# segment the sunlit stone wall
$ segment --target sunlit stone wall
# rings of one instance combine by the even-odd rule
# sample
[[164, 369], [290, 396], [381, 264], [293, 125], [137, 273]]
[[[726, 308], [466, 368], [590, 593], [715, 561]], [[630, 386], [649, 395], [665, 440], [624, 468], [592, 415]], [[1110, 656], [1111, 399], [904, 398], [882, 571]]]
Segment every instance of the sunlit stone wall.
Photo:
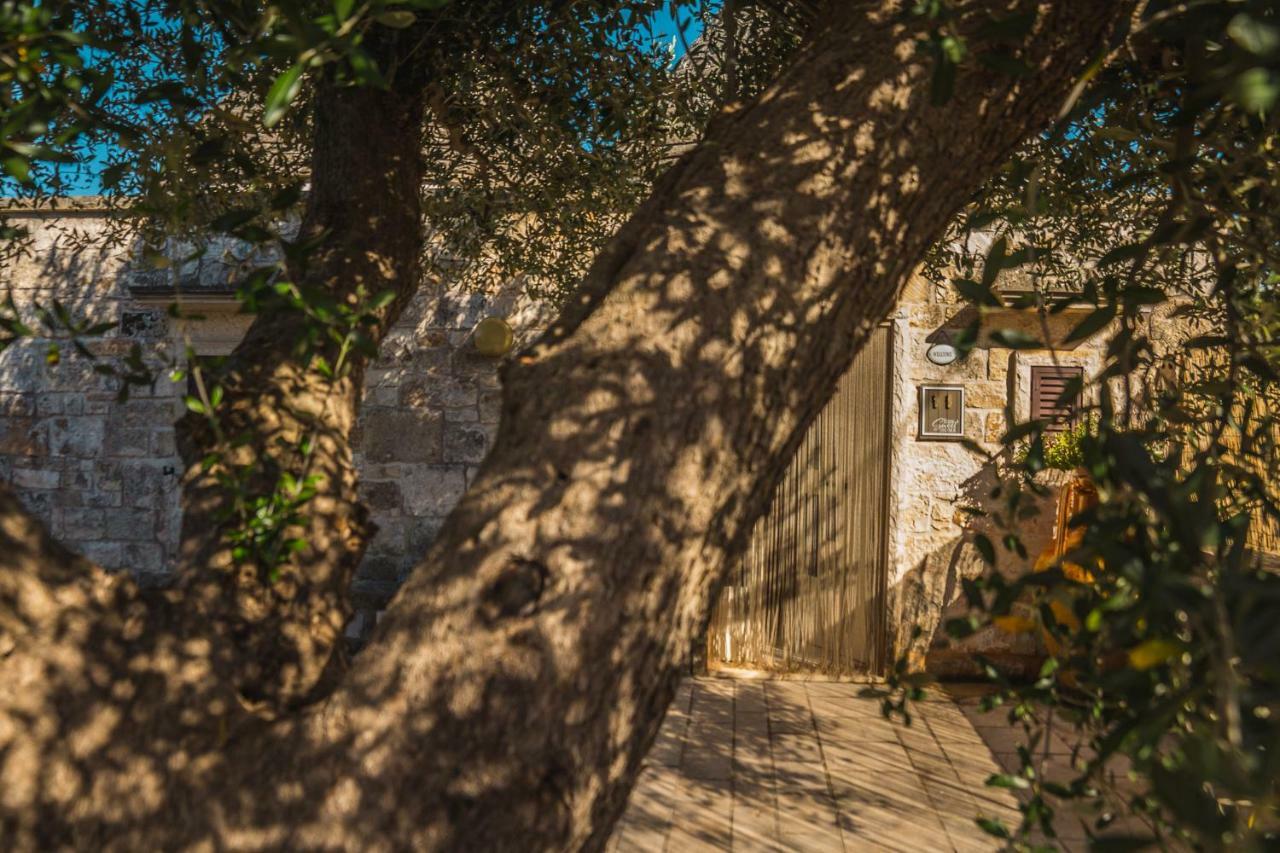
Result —
[[[131, 570], [145, 583], [161, 582], [171, 570], [179, 533], [178, 485], [181, 468], [175, 453], [173, 423], [182, 414], [186, 383], [172, 383], [161, 370], [154, 387], [132, 388], [128, 402], [116, 402], [117, 384], [65, 345], [58, 365], [48, 364], [48, 340], [23, 340], [0, 353], [0, 474], [59, 539], [108, 568]], [[356, 440], [363, 495], [379, 528], [353, 587], [359, 611], [352, 633], [362, 633], [430, 542], [473, 477], [495, 434], [499, 408], [498, 361], [475, 352], [470, 331], [485, 316], [501, 316], [513, 324], [517, 347], [548, 322], [548, 308], [522, 296], [513, 281], [489, 293], [463, 292], [426, 284], [384, 342], [380, 358], [367, 373], [367, 391]], [[11, 208], [1, 211], [10, 224], [28, 228], [32, 240], [22, 255], [0, 259], [0, 295], [8, 291], [25, 317], [56, 299], [74, 316], [113, 324], [113, 329], [89, 345], [103, 364], [118, 362], [136, 343], [158, 363], [191, 347], [200, 356], [227, 355], [251, 322], [228, 295], [241, 258], [215, 257], [179, 265], [171, 272], [182, 284], [184, 306], [199, 319], [174, 319], [166, 315], [165, 275], [139, 272], [129, 260], [137, 253], [128, 240], [116, 240], [102, 206], [89, 198], [53, 208]]]
[[[1010, 405], [1017, 421], [1029, 417], [1029, 370], [1035, 364], [1080, 364], [1090, 376], [1103, 365], [1097, 340], [1051, 350], [1011, 351], [985, 339], [965, 360], [939, 367], [925, 357], [929, 346], [947, 334], [954, 339], [973, 317], [949, 285], [914, 278], [892, 316], [894, 353], [889, 518], [889, 631], [891, 644], [941, 672], [964, 672], [972, 649], [1017, 661], [1035, 653], [1034, 638], [981, 634], [954, 648], [938, 629], [949, 613], [959, 613], [960, 580], [982, 570], [971, 537], [984, 523], [963, 512], [965, 507], [988, 508], [999, 465], [957, 442], [919, 440], [918, 386], [923, 383], [960, 384], [966, 391], [965, 436], [997, 454]], [[523, 297], [515, 281], [486, 294], [425, 284], [384, 343], [378, 362], [369, 370], [357, 441], [362, 493], [379, 528], [353, 586], [358, 612], [350, 633], [360, 636], [425, 550], [472, 479], [494, 438], [499, 414], [498, 362], [476, 352], [471, 330], [486, 316], [504, 317], [515, 327], [517, 348], [550, 321], [548, 307]], [[106, 567], [131, 570], [144, 582], [161, 581], [171, 568], [179, 530], [178, 487], [180, 464], [174, 452], [173, 421], [181, 414], [185, 383], [170, 383], [162, 371], [154, 387], [134, 388], [127, 403], [116, 403], [116, 384], [65, 347], [59, 364], [48, 364], [47, 341], [28, 339], [0, 353], [0, 473], [60, 539]], [[197, 321], [166, 317], [164, 278], [133, 269], [131, 244], [114, 238], [101, 205], [82, 200], [54, 209], [9, 209], [7, 219], [32, 231], [28, 253], [0, 260], [0, 292], [9, 292], [23, 313], [58, 299], [73, 316], [112, 323], [114, 329], [90, 346], [105, 362], [117, 360], [136, 344], [156, 359], [183, 352], [188, 342], [200, 356], [230, 353], [252, 318], [238, 314], [228, 286], [243, 259], [231, 252], [174, 267]], [[1045, 331], [1036, 315], [1005, 310], [988, 317], [988, 328], [1017, 328], [1040, 337]], [[1052, 533], [1052, 506], [1022, 527], [1033, 557]], [[1059, 341], [1081, 316], [1070, 311], [1049, 319], [1048, 335]], [[1025, 562], [1002, 552], [1003, 570], [1025, 571]], [[927, 629], [920, 641], [909, 641], [915, 623]], [[1170, 338], [1172, 327], [1166, 319], [1158, 337]]]
[[[1043, 317], [1034, 311], [992, 310], [984, 320], [985, 333], [968, 357], [949, 365], [934, 365], [926, 355], [932, 342], [957, 339], [976, 314], [950, 285], [917, 275], [907, 286], [892, 317], [895, 338], [889, 536], [889, 633], [893, 654], [907, 652], [914, 666], [946, 675], [977, 674], [971, 653], [979, 651], [1013, 671], [1036, 665], [1037, 637], [1029, 634], [1013, 636], [988, 628], [958, 644], [948, 640], [942, 627], [948, 618], [964, 614], [961, 580], [981, 574], [985, 567], [972, 543], [975, 533], [986, 532], [997, 545], [999, 568], [1009, 576], [1027, 571], [1053, 535], [1056, 491], [1070, 476], [1063, 472], [1043, 472], [1039, 477], [1055, 496], [1039, 504], [1039, 513], [1022, 518], [1017, 528], [1030, 554], [1026, 560], [998, 546], [1005, 533], [988, 519], [965, 510], [996, 511], [1001, 506], [990, 494], [1010, 460], [1000, 441], [1010, 425], [1009, 415], [1019, 424], [1030, 419], [1030, 369], [1037, 365], [1080, 366], [1088, 379], [1098, 375], [1104, 364], [1105, 334], [1068, 345], [1062, 341], [1085, 314], [1075, 308]], [[964, 437], [980, 446], [980, 453], [959, 442], [919, 438], [919, 387], [923, 384], [958, 385], [965, 391]], [[996, 329], [1013, 329], [1050, 344], [1052, 348], [1011, 350], [988, 337]], [[919, 624], [923, 635], [912, 641], [912, 629]]]

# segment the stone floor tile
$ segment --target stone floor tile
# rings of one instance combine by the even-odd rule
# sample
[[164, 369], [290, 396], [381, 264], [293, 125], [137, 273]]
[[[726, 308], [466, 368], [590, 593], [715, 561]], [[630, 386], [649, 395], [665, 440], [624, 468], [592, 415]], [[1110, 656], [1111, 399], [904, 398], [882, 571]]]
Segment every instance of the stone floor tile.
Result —
[[731, 833], [726, 825], [722, 832], [719, 828], [711, 829], [686, 825], [674, 827], [668, 838], [664, 849], [670, 853], [713, 853], [713, 851], [732, 851]]
[[917, 853], [950, 850], [950, 841], [942, 826], [927, 813], [916, 812], [912, 815], [894, 815], [881, 812], [851, 813], [841, 811], [839, 823], [845, 850], [854, 853], [877, 851], [893, 851], [897, 853]]
[[939, 752], [939, 741], [928, 727], [918, 720], [909, 726], [898, 723], [892, 724], [895, 734], [899, 741], [909, 748], [915, 748], [928, 753]]
[[695, 716], [690, 722], [685, 731], [685, 739], [688, 745], [731, 746], [734, 728], [731, 717], [721, 721], [708, 717]]
[[736, 715], [749, 714], [758, 714], [763, 715], [767, 713], [767, 703], [763, 685], [758, 683], [740, 682], [736, 688], [734, 698]]
[[693, 694], [690, 712], [697, 718], [704, 720], [726, 718], [731, 719], [733, 710], [733, 695], [732, 688], [726, 689], [720, 685], [712, 688], [703, 688], [700, 683]]
[[778, 834], [776, 810], [770, 808], [766, 809], [741, 807], [735, 803], [732, 826], [732, 846], [735, 851], [768, 851], [785, 849]]
[[771, 792], [777, 789], [776, 776], [772, 768], [758, 770], [746, 769], [736, 766], [733, 780], [735, 787], [740, 787], [756, 791], [766, 791]]
[[897, 822], [923, 819], [937, 823], [931, 802], [922, 785], [915, 779], [901, 776], [893, 777], [886, 776], [878, 779], [832, 778], [830, 786], [836, 802], [841, 812], [861, 819], [882, 818]]
[[978, 828], [975, 835], [965, 835], [961, 836], [949, 835], [949, 839], [956, 853], [996, 853], [1005, 849], [1005, 842], [985, 834]]
[[654, 853], [665, 849], [667, 840], [667, 829], [658, 832], [648, 828], [638, 828], [625, 824], [620, 824], [606, 848], [609, 853]]
[[1003, 705], [985, 711], [975, 704], [960, 705], [962, 711], [971, 723], [977, 728], [1008, 728], [1019, 724], [1009, 722], [1009, 708]]
[[802, 697], [807, 697], [808, 689], [804, 681], [781, 679], [771, 679], [764, 682], [765, 692], [771, 701], [774, 697], [795, 698], [804, 701]]
[[861, 686], [850, 684], [831, 684], [809, 683], [805, 689], [811, 703], [849, 708], [855, 713], [879, 713], [879, 704], [877, 700], [861, 696]]
[[732, 778], [733, 763], [731, 750], [727, 747], [719, 749], [700, 748], [691, 745], [686, 749], [679, 767], [681, 775], [688, 778], [700, 780], [722, 780], [727, 781]]
[[731, 698], [740, 679], [731, 678], [705, 677], [692, 679], [696, 692], [708, 695], [717, 695]]
[[848, 697], [861, 703], [867, 703], [876, 701], [875, 699], [862, 694], [870, 687], [874, 689], [875, 685], [865, 683], [822, 681], [811, 681], [806, 684], [806, 692], [812, 697], [822, 697], [826, 696], [838, 698]]
[[778, 732], [771, 735], [771, 747], [775, 762], [781, 760], [793, 760], [821, 762], [821, 750], [817, 732], [809, 731], [807, 732]]
[[941, 753], [954, 763], [970, 762], [985, 765], [990, 763], [990, 746], [980, 739], [976, 742], [972, 742], [966, 739], [935, 738]]
[[642, 772], [632, 792], [627, 809], [614, 833], [614, 840], [619, 851], [642, 850], [661, 850], [671, 826], [677, 781], [673, 772], [666, 768], [649, 768]]
[[828, 788], [828, 779], [824, 769], [820, 764], [801, 762], [775, 762], [774, 776], [775, 788], [779, 791], [819, 791], [826, 792]]
[[745, 720], [740, 720], [735, 724], [734, 739], [735, 749], [741, 750], [756, 754], [769, 755], [771, 739], [767, 720], [756, 721], [752, 718]]
[[845, 849], [840, 832], [836, 830], [829, 833], [825, 832], [806, 832], [784, 835], [780, 837], [780, 846], [791, 853], [842, 853]]
[[835, 801], [824, 793], [812, 792], [805, 794], [780, 792], [778, 798], [778, 833], [783, 845], [790, 849], [843, 850], [843, 844], [837, 820], [838, 815]]
[[[855, 744], [851, 745], [835, 744], [823, 741], [824, 759], [830, 777], [848, 777], [856, 779], [874, 779], [878, 777], [895, 778], [896, 774], [910, 774], [913, 779], [918, 778], [904, 749], [898, 744]], [[858, 749], [859, 746], [873, 746], [875, 749]], [[881, 749], [881, 747], [892, 747], [892, 749]]]
[[771, 739], [767, 736], [756, 733], [740, 733], [735, 739], [733, 746], [733, 756], [735, 765], [758, 770], [767, 768], [772, 765]]
[[1013, 753], [1017, 751], [1018, 747], [1026, 745], [1027, 741], [1026, 735], [1019, 729], [1015, 730], [1007, 728], [1000, 729], [982, 729], [978, 730], [988, 748], [995, 752], [1006, 752]]
[[813, 728], [813, 713], [805, 697], [800, 697], [798, 701], [783, 699], [770, 695], [768, 699], [768, 714], [771, 725], [788, 727]]
[[981, 736], [967, 720], [963, 718], [956, 720], [941, 720], [932, 719], [925, 717], [924, 721], [930, 733], [939, 743], [981, 746], [986, 745]]
[[646, 759], [649, 764], [669, 766], [677, 766], [680, 762], [684, 745], [684, 739], [687, 721], [673, 721], [669, 720], [664, 722]]
[[[1020, 726], [1009, 726], [1005, 709], [982, 714], [977, 690], [940, 693], [918, 707], [914, 726], [906, 728], [881, 717], [877, 698], [861, 696], [862, 685], [813, 681], [694, 679], [680, 686], [624, 816], [607, 848], [611, 853], [719, 850], [750, 851], [986, 851], [1000, 848], [973, 823], [979, 813], [1017, 823], [1017, 799], [1010, 791], [985, 787], [985, 779], [1017, 760], [1012, 751], [1026, 737]], [[1060, 848], [1082, 848], [1090, 815], [1063, 810]], [[1049, 773], [1070, 773], [1070, 730], [1062, 729], [1050, 742]]]
[[791, 698], [781, 698], [773, 694], [767, 694], [767, 711], [771, 722], [795, 721], [802, 724], [806, 723], [812, 726], [812, 712], [806, 697], [801, 696], [797, 699]]
[[880, 718], [820, 716], [816, 721], [816, 727], [823, 740], [835, 740], [853, 743], [879, 741], [898, 742], [897, 734], [893, 724]]
[[943, 755], [939, 753], [935, 754], [925, 750], [908, 748], [907, 754], [913, 768], [925, 781], [935, 781], [939, 780], [958, 784], [959, 776], [951, 762]]
[[699, 849], [728, 849], [731, 836], [732, 806], [733, 802], [730, 784], [686, 779], [676, 787], [671, 830], [668, 836], [668, 850], [682, 850], [686, 848], [676, 845], [678, 839], [690, 844], [701, 842]]
[[748, 777], [735, 776], [733, 787], [733, 796], [735, 807], [754, 808], [776, 808], [777, 795], [776, 786], [771, 779], [752, 779]]

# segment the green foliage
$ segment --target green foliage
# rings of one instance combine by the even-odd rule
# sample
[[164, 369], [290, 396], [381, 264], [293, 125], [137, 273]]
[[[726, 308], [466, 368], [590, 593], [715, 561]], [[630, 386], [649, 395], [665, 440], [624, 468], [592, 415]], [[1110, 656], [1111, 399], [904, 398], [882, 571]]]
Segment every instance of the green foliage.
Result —
[[[1067, 327], [1067, 345], [1099, 334], [1106, 341], [1105, 363], [1091, 391], [1094, 418], [1055, 438], [1037, 424], [1014, 425], [1003, 439], [1016, 464], [992, 491], [989, 518], [1002, 532], [1006, 549], [1017, 554], [1029, 501], [1048, 496], [1034, 475], [1044, 467], [1087, 468], [1101, 503], [1074, 518], [1082, 537], [1058, 566], [1012, 579], [995, 572], [963, 585], [970, 612], [946, 626], [954, 637], [1026, 621], [1046, 640], [1046, 666], [1028, 683], [1009, 682], [993, 664], [985, 668], [997, 691], [992, 699], [1026, 735], [1019, 770], [991, 781], [1023, 791], [1021, 825], [984, 827], [1014, 848], [1030, 848], [1036, 832], [1053, 839], [1052, 814], [1068, 805], [1094, 808], [1094, 832], [1128, 815], [1144, 826], [1139, 838], [1098, 840], [1099, 849], [1144, 843], [1238, 850], [1273, 849], [1280, 833], [1280, 633], [1275, 628], [1280, 596], [1280, 481], [1280, 330], [1275, 252], [1280, 191], [1275, 82], [1280, 62], [1280, 14], [1273, 2], [1150, 4], [1109, 66], [1064, 109], [1059, 126], [1019, 151], [957, 222], [929, 260], [936, 279], [951, 278], [978, 315], [978, 328], [998, 327], [1012, 310], [1030, 313], [1041, 328], [1063, 324], [1068, 306], [1086, 312]], [[1065, 778], [1047, 777], [1041, 745], [1053, 730], [1083, 745], [1075, 770]], [[1109, 769], [1122, 755], [1137, 776], [1139, 794], [1118, 796]], [[996, 537], [980, 536], [983, 558], [994, 563]], [[1022, 284], [1013, 296], [1000, 282]]]
[[33, 184], [32, 168], [40, 164], [58, 164], [73, 159], [75, 145], [95, 127], [98, 109], [113, 81], [112, 70], [93, 67], [85, 62], [84, 54], [98, 44], [94, 35], [77, 29], [65, 3], [32, 3], [0, 2], [0, 173], [27, 187]]
[[[292, 280], [323, 240], [295, 237], [305, 191], [319, 91], [335, 87], [385, 88], [407, 78], [425, 94], [423, 206], [430, 240], [426, 271], [464, 285], [486, 287], [518, 276], [528, 292], [555, 301], [575, 286], [587, 264], [671, 160], [675, 146], [697, 139], [704, 121], [728, 99], [760, 90], [799, 38], [760, 9], [747, 13], [738, 44], [704, 38], [693, 61], [676, 66], [670, 50], [642, 22], [660, 10], [717, 21], [720, 6], [683, 0], [584, 0], [572, 3], [422, 0], [332, 0], [262, 5], [223, 0], [0, 0], [0, 165], [29, 198], [57, 193], [81, 169], [96, 168], [95, 152], [109, 151], [100, 179], [119, 213], [117, 241], [143, 240], [142, 264], [170, 272], [230, 245], [252, 260], [239, 283], [243, 311], [297, 314], [302, 320], [294, 358], [331, 390], [346, 377], [350, 355], [376, 356], [370, 329], [391, 295], [357, 294], [354, 303]], [[61, 305], [33, 306], [25, 318], [10, 298], [0, 310], [0, 349], [25, 338], [55, 366], [68, 350], [93, 361], [95, 372], [118, 380], [122, 398], [166, 369], [176, 382], [190, 375], [198, 391], [185, 401], [218, 440], [204, 464], [232, 498], [227, 528], [234, 558], [271, 574], [304, 543], [297, 538], [318, 483], [310, 472], [314, 436], [307, 432], [246, 462], [240, 450], [254, 440], [228, 431], [221, 381], [189, 356], [134, 346], [123, 359], [102, 359], [93, 340], [112, 327], [76, 319]], [[7, 226], [0, 231], [0, 255], [22, 252], [25, 235]], [[734, 52], [732, 81], [723, 61]]]
[[[206, 370], [188, 348], [185, 368], [174, 368], [170, 379], [181, 382], [189, 372], [197, 392], [183, 401], [190, 412], [205, 419], [211, 432], [219, 439], [201, 462], [202, 473], [212, 473], [230, 500], [224, 504], [226, 540], [235, 564], [254, 568], [270, 582], [279, 580], [282, 568], [292, 555], [310, 546], [304, 535], [310, 504], [324, 480], [314, 469], [316, 441], [321, 440], [321, 429], [305, 429], [298, 437], [270, 450], [269, 455], [245, 459], [239, 449], [252, 443], [252, 437], [233, 434], [221, 410], [225, 392], [216, 375]], [[296, 343], [296, 362], [321, 376], [321, 405], [327, 405], [326, 397], [340, 393], [343, 381], [350, 377], [353, 354], [373, 352], [369, 331], [393, 294], [371, 295], [360, 289], [353, 300], [338, 301], [290, 282], [275, 280], [267, 267], [248, 277], [241, 294], [243, 303], [257, 307], [280, 307], [303, 314], [309, 320]], [[331, 360], [324, 353], [335, 353]]]
[[[1040, 425], [1014, 425], [1003, 439], [1010, 449], [1026, 441], [1019, 467], [992, 491], [998, 533], [973, 537], [983, 561], [1028, 557], [1018, 531], [1041, 467], [1084, 464], [1102, 500], [1077, 520], [1084, 532], [1068, 563], [1098, 569], [1083, 574], [1060, 566], [1011, 580], [997, 573], [963, 583], [969, 613], [947, 626], [958, 637], [1029, 611], [1055, 650], [1029, 684], [1009, 683], [987, 664], [1011, 724], [1025, 730], [1020, 769], [991, 781], [1026, 793], [1020, 826], [984, 825], [1014, 847], [1052, 830], [1053, 811], [1069, 799], [1098, 803], [1101, 829], [1115, 812], [1106, 796], [1108, 760], [1125, 755], [1147, 786], [1122, 807], [1147, 821], [1152, 838], [1214, 849], [1260, 849], [1277, 844], [1280, 716], [1280, 575], [1264, 552], [1280, 518], [1273, 472], [1280, 469], [1280, 294], [1276, 101], [1280, 96], [1280, 15], [1269, 0], [1147, 4], [1109, 67], [1095, 62], [1057, 127], [1019, 152], [972, 204], [929, 260], [934, 276], [953, 279], [978, 316], [958, 346], [973, 347], [984, 329], [1003, 346], [1042, 349], [1053, 337], [1000, 328], [994, 313], [1021, 309], [1047, 321], [1074, 303], [1088, 307], [1066, 338], [1107, 335], [1095, 425], [1066, 443], [1046, 439]], [[695, 139], [709, 115], [766, 85], [801, 33], [759, 3], [743, 6], [677, 68], [665, 47], [636, 26], [661, 0], [584, 0], [572, 3], [369, 0], [252, 4], [231, 0], [2, 0], [0, 15], [0, 168], [30, 196], [56, 190], [72, 161], [103, 145], [113, 152], [102, 176], [111, 194], [145, 229], [156, 265], [173, 264], [166, 240], [227, 235], [301, 262], [312, 247], [288, 239], [307, 178], [309, 137], [321, 87], [381, 87], [417, 73], [428, 94], [424, 203], [435, 239], [432, 269], [478, 286], [521, 274], [534, 294], [561, 296], [670, 160], [674, 144]], [[203, 464], [233, 497], [228, 536], [234, 558], [273, 577], [294, 550], [320, 482], [311, 468], [316, 436], [307, 432], [262, 459], [242, 460], [243, 437], [227, 434], [225, 387], [196, 363], [189, 410], [221, 438]], [[367, 352], [382, 296], [361, 292], [351, 303], [292, 283], [284, 264], [264, 264], [242, 283], [246, 309], [292, 312], [306, 320], [295, 358], [334, 390], [348, 374], [352, 353]], [[967, 27], [947, 0], [923, 0], [905, 10], [925, 30], [918, 48], [934, 62], [933, 98], [954, 97], [958, 69], [968, 64], [1017, 78], [1035, 63], [1008, 50], [1037, 20], [1022, 11]], [[85, 340], [103, 331], [54, 304], [22, 318], [11, 299], [0, 310], [0, 343], [39, 336], [50, 365], [70, 351], [93, 357]], [[1072, 779], [1045, 778], [1041, 746], [1056, 727], [1067, 727], [1090, 747]], [[908, 715], [925, 683], [899, 661], [885, 712]], [[126, 389], [154, 368], [137, 348], [117, 368]], [[1157, 333], [1172, 318], [1197, 331], [1172, 345]], [[1017, 274], [1033, 285], [1013, 299], [1000, 295], [999, 280]]]
[[1085, 452], [1084, 443], [1089, 436], [1089, 423], [1083, 421], [1069, 429], [1055, 435], [1045, 443], [1044, 456], [1045, 466], [1051, 470], [1071, 471], [1083, 466], [1085, 461]]
[[[294, 218], [307, 176], [316, 91], [326, 85], [382, 87], [409, 74], [421, 79], [428, 96], [423, 204], [435, 248], [426, 259], [431, 272], [462, 284], [487, 287], [517, 276], [533, 294], [557, 300], [575, 286], [587, 264], [674, 157], [675, 146], [696, 140], [707, 117], [724, 102], [723, 45], [703, 41], [697, 75], [672, 62], [671, 47], [642, 24], [661, 9], [685, 20], [717, 21], [720, 5], [689, 0], [586, 0], [569, 4], [528, 0], [454, 3], [437, 0], [329, 0], [256, 6], [225, 0], [7, 0], [0, 10], [0, 47], [22, 83], [6, 90], [0, 108], [7, 154], [0, 158], [28, 195], [55, 194], [82, 170], [101, 168], [102, 184], [132, 230], [140, 227], [155, 253], [175, 235], [212, 248], [222, 233], [256, 244], [286, 240], [281, 224]], [[751, 50], [740, 50], [734, 89], [753, 92], [777, 71], [782, 50], [768, 13], [752, 10]], [[109, 151], [105, 167], [94, 158]]]
[[[1073, 471], [1085, 466], [1087, 442], [1093, 437], [1096, 429], [1095, 420], [1091, 418], [1082, 418], [1068, 429], [1040, 436], [1038, 449], [1039, 459], [1043, 468], [1061, 471]], [[1019, 445], [1013, 456], [1014, 462], [1018, 465], [1027, 467], [1032, 453], [1032, 449], [1037, 443], [1033, 440]]]

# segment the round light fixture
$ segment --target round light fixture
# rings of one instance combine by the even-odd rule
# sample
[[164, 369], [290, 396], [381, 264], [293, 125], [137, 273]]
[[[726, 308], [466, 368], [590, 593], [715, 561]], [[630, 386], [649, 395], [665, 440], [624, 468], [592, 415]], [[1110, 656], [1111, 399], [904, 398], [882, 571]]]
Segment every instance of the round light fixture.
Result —
[[514, 341], [513, 330], [506, 320], [500, 317], [492, 316], [483, 319], [478, 323], [473, 332], [473, 340], [476, 350], [484, 356], [494, 358], [502, 357], [511, 351]]

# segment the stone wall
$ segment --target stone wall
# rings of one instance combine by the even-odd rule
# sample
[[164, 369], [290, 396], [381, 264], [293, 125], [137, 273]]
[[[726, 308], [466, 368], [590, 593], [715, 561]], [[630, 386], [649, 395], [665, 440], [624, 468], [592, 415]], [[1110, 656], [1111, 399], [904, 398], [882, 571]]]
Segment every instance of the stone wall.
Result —
[[[179, 533], [178, 486], [181, 468], [175, 453], [173, 423], [182, 414], [186, 383], [173, 383], [161, 369], [154, 387], [133, 388], [127, 402], [117, 402], [118, 382], [94, 372], [94, 364], [65, 348], [59, 364], [47, 364], [47, 340], [26, 338], [0, 353], [0, 473], [59, 539], [107, 568], [129, 568], [144, 582], [159, 582], [172, 568]], [[505, 316], [516, 330], [517, 346], [547, 322], [547, 308], [522, 297], [514, 283], [490, 293], [466, 293], [425, 285], [385, 340], [379, 359], [368, 372], [365, 402], [358, 428], [356, 458], [362, 474], [362, 493], [379, 528], [353, 588], [360, 611], [354, 631], [362, 630], [436, 534], [444, 518], [470, 482], [495, 435], [499, 406], [497, 362], [478, 354], [470, 344], [471, 329], [486, 315]], [[8, 220], [29, 230], [32, 241], [25, 255], [0, 261], [0, 292], [10, 292], [23, 316], [58, 299], [72, 315], [116, 325], [89, 347], [107, 364], [137, 344], [157, 367], [174, 353], [180, 361], [188, 345], [200, 356], [228, 354], [253, 318], [238, 313], [226, 285], [244, 258], [218, 257], [176, 265], [170, 278], [182, 283], [184, 311], [194, 318], [174, 319], [165, 315], [173, 293], [153, 273], [141, 274], [129, 263], [134, 247], [113, 237], [106, 212], [86, 199], [73, 208], [8, 210]]]
[[[894, 654], [907, 650], [915, 666], [951, 676], [977, 673], [970, 654], [977, 650], [1015, 671], [1033, 662], [1037, 651], [1034, 635], [1009, 636], [988, 628], [959, 645], [949, 641], [941, 627], [948, 617], [963, 614], [961, 580], [978, 575], [986, 568], [972, 543], [975, 532], [985, 531], [998, 543], [1003, 535], [990, 522], [964, 509], [999, 510], [990, 494], [1008, 460], [999, 440], [1009, 427], [1010, 411], [1018, 424], [1030, 419], [1030, 375], [1033, 365], [1079, 365], [1090, 380], [1102, 370], [1105, 335], [1068, 345], [1062, 341], [1084, 315], [1073, 308], [1043, 319], [1032, 311], [994, 310], [984, 319], [984, 330], [1015, 329], [1055, 345], [1052, 349], [1008, 349], [985, 336], [966, 358], [945, 366], [932, 364], [925, 356], [930, 344], [946, 338], [957, 339], [976, 314], [951, 288], [916, 276], [906, 288], [892, 320], [895, 333], [890, 538], [890, 644]], [[920, 384], [961, 385], [965, 391], [964, 437], [977, 444], [978, 451], [959, 442], [920, 439], [918, 432]], [[1024, 571], [1053, 536], [1054, 502], [1041, 503], [1038, 515], [1024, 519], [1018, 527], [1030, 554], [1025, 561], [997, 546], [999, 568], [1010, 575]], [[1040, 476], [1055, 491], [1067, 478], [1060, 472], [1046, 472]], [[925, 629], [921, 638], [911, 640], [915, 624]]]
[[[95, 373], [93, 363], [66, 350], [57, 364], [49, 364], [47, 341], [23, 339], [0, 352], [0, 475], [13, 484], [28, 506], [49, 525], [54, 535], [106, 567], [131, 566], [144, 580], [165, 572], [178, 523], [175, 491], [178, 461], [174, 452], [172, 423], [181, 401], [163, 376], [154, 388], [136, 388], [128, 403], [116, 405], [116, 386], [110, 378]], [[111, 241], [107, 220], [89, 203], [71, 211], [24, 211], [9, 215], [9, 223], [28, 227], [32, 239], [26, 255], [7, 259], [0, 269], [0, 285], [28, 321], [37, 304], [50, 307], [57, 298], [73, 317], [118, 324], [139, 314], [154, 322], [129, 324], [129, 336], [116, 331], [89, 345], [103, 360], [124, 354], [135, 341], [158, 353], [165, 349], [163, 318], [132, 304], [121, 282], [126, 253]]]
[[366, 375], [366, 392], [356, 439], [356, 458], [361, 476], [361, 493], [379, 527], [355, 584], [356, 600], [365, 612], [377, 608], [395, 589], [435, 537], [447, 515], [471, 483], [496, 434], [500, 408], [497, 360], [478, 354], [471, 341], [472, 329], [486, 316], [504, 317], [514, 328], [516, 349], [530, 341], [550, 320], [548, 307], [521, 295], [517, 282], [491, 293], [466, 292], [427, 286], [416, 296], [384, 342], [379, 359]]
[[[934, 365], [924, 356], [929, 344], [966, 327], [974, 314], [949, 288], [918, 277], [909, 284], [893, 316], [894, 356], [889, 544], [891, 646], [943, 671], [964, 666], [972, 649], [1017, 660], [1035, 652], [1033, 638], [982, 634], [953, 649], [938, 629], [949, 609], [957, 613], [961, 579], [983, 570], [970, 541], [978, 525], [963, 507], [989, 508], [998, 464], [958, 442], [921, 440], [917, 434], [919, 384], [962, 384], [966, 393], [965, 435], [987, 453], [997, 454], [1010, 409], [1018, 422], [1028, 418], [1030, 366], [1055, 362], [1082, 365], [1090, 376], [1103, 365], [1097, 340], [1051, 350], [1008, 350], [985, 339], [966, 359], [947, 366]], [[505, 316], [516, 329], [518, 347], [549, 321], [548, 309], [521, 296], [515, 282], [487, 294], [425, 285], [384, 342], [379, 360], [369, 371], [356, 445], [362, 493], [379, 527], [354, 587], [359, 613], [353, 631], [360, 634], [436, 535], [445, 517], [472, 480], [495, 435], [500, 408], [496, 364], [470, 346], [471, 331], [483, 316]], [[108, 568], [129, 568], [146, 582], [169, 572], [177, 542], [179, 461], [174, 453], [173, 421], [181, 414], [185, 386], [160, 378], [118, 405], [115, 384], [82, 358], [67, 356], [57, 366], [46, 363], [46, 343], [25, 340], [0, 353], [0, 472], [60, 539]], [[34, 241], [26, 258], [0, 264], [0, 290], [8, 289], [23, 312], [57, 298], [75, 315], [115, 323], [116, 329], [91, 346], [104, 359], [119, 357], [136, 344], [156, 360], [192, 347], [199, 356], [229, 353], [252, 318], [239, 315], [226, 287], [239, 265], [252, 261], [227, 250], [209, 260], [176, 264], [170, 275], [183, 283], [185, 304], [202, 318], [171, 320], [163, 310], [173, 296], [153, 274], [142, 275], [128, 264], [131, 247], [111, 238], [106, 217], [89, 202], [79, 202], [76, 210], [18, 210], [10, 219], [31, 229]], [[1014, 327], [1041, 336], [1039, 317], [1009, 310], [988, 317], [987, 328]], [[1051, 507], [1025, 528], [1032, 557], [1053, 532]], [[1069, 311], [1049, 319], [1048, 335], [1059, 342], [1081, 315]], [[1003, 570], [1025, 571], [1026, 563], [1003, 554]], [[913, 645], [909, 634], [916, 623], [927, 630]]]

